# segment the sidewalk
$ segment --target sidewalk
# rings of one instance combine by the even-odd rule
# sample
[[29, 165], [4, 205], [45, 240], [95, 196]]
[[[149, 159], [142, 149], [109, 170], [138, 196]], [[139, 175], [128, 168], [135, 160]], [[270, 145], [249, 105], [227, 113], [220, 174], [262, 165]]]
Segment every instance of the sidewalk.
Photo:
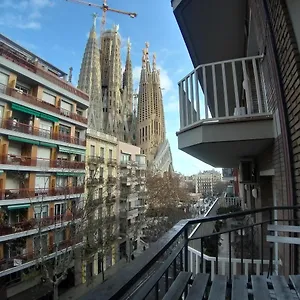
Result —
[[[102, 274], [98, 274], [98, 275], [94, 277], [92, 283], [87, 286], [86, 284], [82, 284], [77, 286], [70, 289], [66, 292], [59, 296], [59, 300], [74, 300], [78, 299], [84, 295], [86, 293], [102, 283]], [[126, 260], [124, 259], [108, 269], [105, 273], [105, 280], [106, 280], [115, 274], [121, 268], [127, 264]]]

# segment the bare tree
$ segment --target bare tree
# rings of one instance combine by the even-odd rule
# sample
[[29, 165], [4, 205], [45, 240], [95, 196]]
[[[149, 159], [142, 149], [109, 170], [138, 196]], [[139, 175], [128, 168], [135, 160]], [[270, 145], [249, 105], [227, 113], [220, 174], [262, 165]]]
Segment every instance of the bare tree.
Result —
[[150, 242], [154, 242], [155, 241], [166, 232], [180, 220], [186, 218], [190, 217], [190, 206], [192, 202], [187, 190], [180, 182], [180, 177], [176, 174], [166, 173], [162, 176], [149, 171], [147, 175], [146, 186], [147, 202], [148, 208], [146, 213], [147, 225], [143, 230], [145, 238]]

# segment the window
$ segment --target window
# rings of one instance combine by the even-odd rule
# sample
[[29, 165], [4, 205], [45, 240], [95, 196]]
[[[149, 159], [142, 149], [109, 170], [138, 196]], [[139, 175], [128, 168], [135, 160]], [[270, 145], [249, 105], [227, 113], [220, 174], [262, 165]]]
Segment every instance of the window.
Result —
[[104, 147], [101, 147], [100, 150], [100, 156], [103, 157], [104, 157], [104, 151], [105, 151]]
[[15, 88], [19, 93], [24, 94], [29, 94], [30, 89], [27, 87], [26, 87], [23, 85], [17, 82]]
[[68, 182], [68, 178], [64, 176], [57, 176], [56, 179], [56, 187], [66, 187]]
[[56, 245], [60, 245], [63, 241], [64, 243], [65, 237], [65, 230], [60, 230], [56, 232], [55, 231], [54, 240]]
[[126, 154], [122, 153], [121, 156], [121, 162], [126, 163], [130, 161], [131, 159], [131, 155], [130, 154]]
[[48, 250], [48, 234], [44, 234], [40, 236], [35, 236], [34, 239], [34, 251], [36, 255], [39, 255], [41, 250], [42, 255], [43, 254], [47, 254]]
[[95, 147], [96, 146], [92, 145], [90, 147], [90, 154], [91, 156], [95, 156]]
[[50, 94], [51, 93], [43, 92], [42, 100], [45, 102], [46, 102], [54, 106], [55, 106], [56, 101], [56, 97], [55, 96]]
[[63, 135], [70, 135], [71, 131], [71, 128], [67, 126], [61, 125], [59, 127], [59, 133]]
[[104, 170], [102, 166], [100, 169], [100, 177], [103, 177], [103, 174]]
[[112, 149], [109, 149], [109, 159], [112, 159], [112, 153], [113, 155], [112, 150]]
[[50, 177], [46, 176], [42, 176], [37, 174], [36, 176], [35, 183], [35, 189], [39, 189], [43, 190], [44, 189], [48, 189], [49, 187], [49, 181]]
[[34, 217], [35, 219], [39, 219], [48, 217], [48, 205], [37, 205], [39, 206], [34, 206]]
[[66, 211], [66, 203], [61, 203], [59, 204], [55, 204], [55, 209], [54, 214], [55, 216], [59, 216], [63, 215]]
[[61, 109], [69, 112], [72, 112], [72, 104], [69, 103], [65, 101], [61, 101]]

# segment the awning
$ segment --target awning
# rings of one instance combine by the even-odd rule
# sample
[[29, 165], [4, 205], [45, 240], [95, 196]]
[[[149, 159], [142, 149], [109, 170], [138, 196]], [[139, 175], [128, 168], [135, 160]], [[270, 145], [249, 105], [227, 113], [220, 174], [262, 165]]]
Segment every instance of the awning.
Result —
[[85, 150], [78, 149], [66, 147], [62, 146], [59, 146], [59, 152], [68, 153], [81, 155], [85, 155]]
[[81, 173], [69, 172], [57, 172], [57, 176], [74, 176], [72, 177], [77, 176], [85, 176], [85, 173]]
[[15, 103], [12, 103], [12, 108], [13, 110], [17, 110], [25, 113], [39, 117], [40, 117], [40, 112], [37, 111]]
[[53, 116], [42, 113], [40, 113], [40, 118], [45, 119], [51, 121], [55, 123], [55, 122], [59, 122], [59, 119]]
[[8, 139], [11, 140], [19, 142], [27, 143], [31, 144], [38, 145], [41, 143], [38, 141], [33, 140], [19, 137], [12, 136], [8, 136]]
[[21, 209], [29, 208], [30, 206], [30, 204], [21, 204], [17, 205], [12, 205], [7, 207], [9, 211], [10, 210], [14, 210]]
[[13, 110], [17, 110], [34, 116], [54, 122], [58, 122], [59, 120], [59, 119], [53, 116], [40, 112], [35, 110], [18, 104], [12, 103], [12, 108]]
[[41, 142], [40, 141], [40, 145], [46, 147], [55, 148], [58, 146], [56, 145], [51, 143]]

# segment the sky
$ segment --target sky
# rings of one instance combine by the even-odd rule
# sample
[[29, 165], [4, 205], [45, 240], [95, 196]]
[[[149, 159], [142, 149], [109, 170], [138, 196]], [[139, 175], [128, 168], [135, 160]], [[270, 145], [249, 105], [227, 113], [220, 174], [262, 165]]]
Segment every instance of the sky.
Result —
[[[158, 68], [161, 72], [161, 85], [163, 92], [167, 137], [170, 143], [175, 171], [188, 175], [195, 174], [202, 170], [212, 169], [212, 167], [194, 158], [178, 149], [176, 133], [179, 129], [179, 104], [177, 83], [193, 69], [191, 61], [180, 31], [173, 13], [170, 0], [107, 0], [107, 4], [113, 8], [137, 13], [137, 18], [133, 19], [125, 15], [107, 12], [106, 25], [107, 30], [115, 24], [119, 24], [119, 31], [122, 38], [122, 63], [125, 63], [127, 39], [130, 38], [132, 45], [131, 50], [135, 88], [138, 88], [142, 59], [142, 50], [145, 46], [145, 41], [150, 43], [150, 55], [156, 52]], [[101, 16], [101, 11], [96, 8], [64, 0], [0, 0], [0, 21], [1, 33], [66, 72], [73, 66], [73, 75], [72, 84], [77, 85], [81, 62], [89, 31], [92, 25], [92, 14], [96, 12]], [[87, 2], [102, 4], [102, 0], [87, 0]], [[97, 26], [100, 33], [100, 19]]]

